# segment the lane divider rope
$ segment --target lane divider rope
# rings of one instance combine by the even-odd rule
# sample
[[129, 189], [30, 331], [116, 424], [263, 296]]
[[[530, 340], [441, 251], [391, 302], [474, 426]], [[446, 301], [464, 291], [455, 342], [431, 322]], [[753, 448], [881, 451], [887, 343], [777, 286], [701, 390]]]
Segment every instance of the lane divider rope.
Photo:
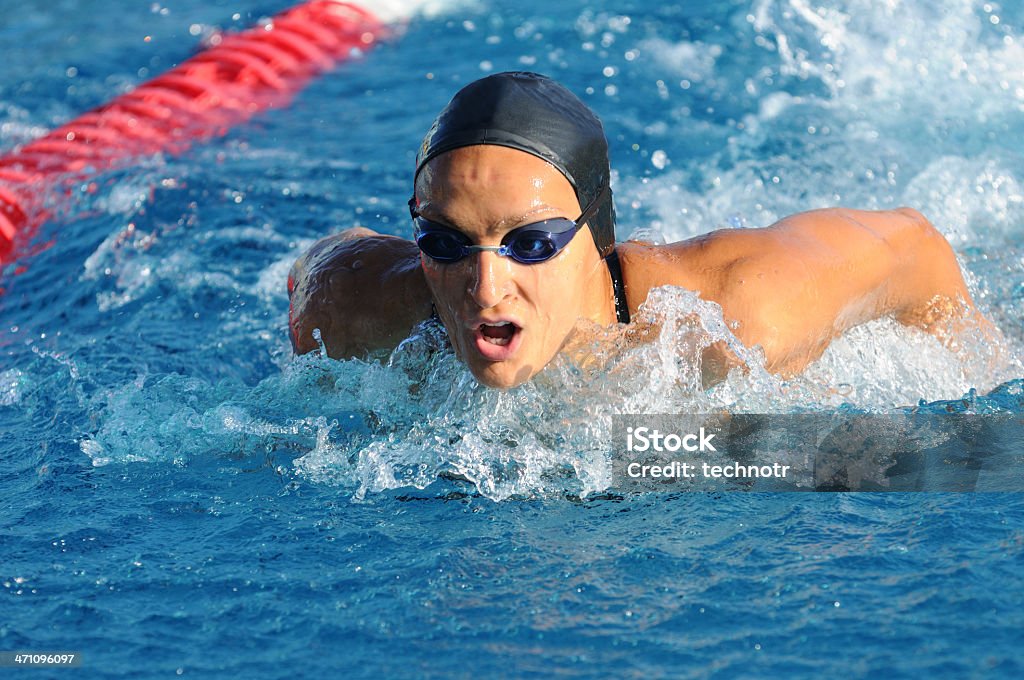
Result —
[[70, 200], [72, 185], [99, 173], [128, 165], [134, 159], [158, 153], [179, 154], [196, 142], [222, 135], [262, 110], [285, 106], [293, 95], [314, 77], [367, 50], [388, 35], [388, 27], [368, 11], [352, 3], [335, 0], [311, 0], [274, 16], [266, 23], [238, 33], [212, 35], [207, 49], [125, 94], [0, 157], [0, 267], [13, 259], [17, 246], [28, 241], [35, 229], [53, 213], [53, 206]]

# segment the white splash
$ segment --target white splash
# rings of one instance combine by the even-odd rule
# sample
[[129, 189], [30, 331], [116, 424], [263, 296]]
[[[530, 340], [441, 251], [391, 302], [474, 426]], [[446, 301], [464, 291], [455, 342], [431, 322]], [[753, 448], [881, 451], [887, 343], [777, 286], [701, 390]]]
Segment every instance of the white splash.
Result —
[[18, 404], [21, 400], [24, 391], [25, 377], [24, 373], [18, 369], [9, 369], [0, 373], [0, 406], [13, 406]]
[[407, 21], [417, 16], [422, 16], [430, 18], [456, 11], [474, 5], [473, 0], [364, 0], [356, 3], [371, 12], [382, 21], [389, 23]]
[[672, 42], [659, 37], [642, 40], [638, 45], [639, 53], [649, 55], [658, 64], [669, 70], [675, 79], [684, 79], [695, 82], [700, 82], [713, 76], [716, 59], [722, 54], [722, 47], [718, 45], [684, 41]]

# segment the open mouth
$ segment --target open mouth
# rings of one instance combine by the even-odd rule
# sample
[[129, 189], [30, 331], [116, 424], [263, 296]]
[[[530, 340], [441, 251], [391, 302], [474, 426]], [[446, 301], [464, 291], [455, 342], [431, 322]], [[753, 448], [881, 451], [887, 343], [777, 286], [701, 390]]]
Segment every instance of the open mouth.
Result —
[[520, 329], [510, 322], [504, 322], [497, 324], [482, 324], [480, 327], [480, 333], [484, 340], [494, 345], [505, 346], [509, 344], [515, 334]]
[[475, 343], [478, 350], [487, 360], [498, 361], [509, 358], [516, 350], [522, 329], [514, 323], [507, 321], [493, 323], [482, 323], [475, 328]]

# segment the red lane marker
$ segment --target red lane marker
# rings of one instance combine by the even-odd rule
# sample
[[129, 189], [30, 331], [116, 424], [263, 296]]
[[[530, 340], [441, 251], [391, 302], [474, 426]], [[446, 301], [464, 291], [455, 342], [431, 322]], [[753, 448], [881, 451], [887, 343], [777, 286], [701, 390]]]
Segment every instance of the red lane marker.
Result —
[[274, 16], [268, 23], [236, 34], [211, 37], [211, 47], [116, 99], [0, 157], [0, 266], [12, 261], [21, 247], [58, 204], [69, 201], [69, 186], [96, 173], [128, 165], [134, 159], [159, 152], [178, 154], [196, 142], [225, 134], [230, 127], [244, 122], [263, 109], [284, 106], [311, 78], [367, 50], [387, 35], [387, 26], [369, 12], [351, 3], [334, 0], [311, 0]]

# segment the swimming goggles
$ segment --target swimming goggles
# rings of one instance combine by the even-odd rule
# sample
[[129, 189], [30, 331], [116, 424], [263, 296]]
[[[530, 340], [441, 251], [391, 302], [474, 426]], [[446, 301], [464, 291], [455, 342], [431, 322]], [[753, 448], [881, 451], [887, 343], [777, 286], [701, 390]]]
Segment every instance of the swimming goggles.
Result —
[[433, 260], [444, 263], [455, 263], [475, 252], [489, 251], [523, 264], [537, 264], [551, 259], [569, 244], [577, 232], [593, 217], [608, 189], [607, 184], [574, 222], [564, 218], [555, 218], [528, 224], [509, 231], [503, 238], [500, 246], [488, 246], [474, 245], [467, 235], [453, 228], [426, 219], [417, 212], [415, 197], [409, 200], [410, 213], [415, 226], [414, 237], [420, 250]]

